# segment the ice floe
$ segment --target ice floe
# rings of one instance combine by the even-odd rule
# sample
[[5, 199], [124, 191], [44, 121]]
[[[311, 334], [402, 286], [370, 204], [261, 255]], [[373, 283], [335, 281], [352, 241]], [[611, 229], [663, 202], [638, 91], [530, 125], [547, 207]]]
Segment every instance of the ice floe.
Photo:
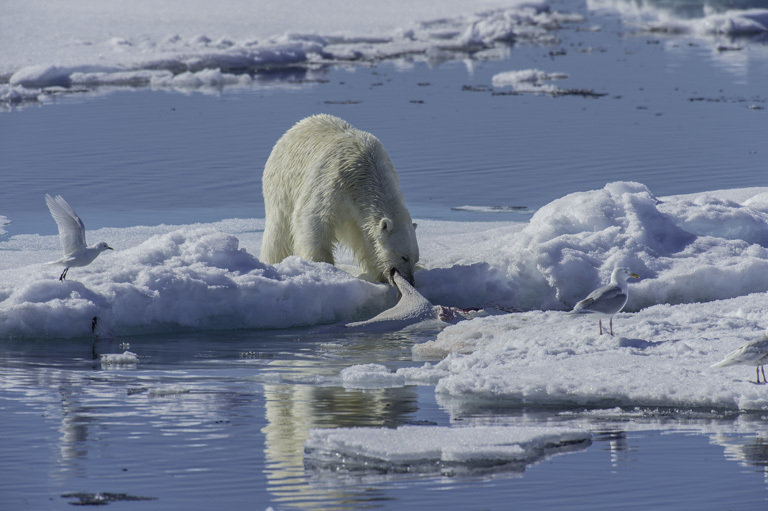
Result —
[[721, 2], [680, 3], [659, 1], [637, 2], [629, 2], [618, 0], [588, 0], [587, 5], [590, 10], [606, 9], [618, 12], [630, 22], [658, 32], [678, 33], [683, 32], [702, 34], [724, 34], [734, 36], [746, 36], [756, 34], [765, 34], [768, 30], [768, 9], [760, 8], [751, 8], [735, 9], [730, 2]]
[[[657, 198], [642, 183], [614, 182], [600, 189], [569, 194], [539, 209], [528, 223], [503, 222], [471, 223], [419, 221], [423, 270], [417, 271], [414, 295], [407, 288], [399, 310], [396, 289], [356, 278], [352, 260], [340, 257], [342, 269], [293, 257], [273, 266], [262, 263], [253, 255], [260, 247], [260, 220], [231, 220], [205, 226], [167, 226], [99, 230], [93, 235], [119, 241], [115, 253], [82, 269], [75, 281], [58, 282], [58, 275], [42, 264], [60, 249], [56, 236], [7, 236], [0, 241], [0, 334], [4, 337], [89, 337], [94, 315], [100, 327], [117, 335], [202, 328], [269, 328], [356, 322], [363, 328], [395, 330], [428, 321], [438, 333], [435, 339], [413, 346], [414, 366], [391, 370], [380, 364], [348, 368], [341, 376], [342, 384], [351, 388], [435, 385], [439, 399], [475, 406], [656, 407], [708, 410], [768, 410], [768, 398], [749, 367], [710, 368], [731, 351], [763, 332], [768, 324], [768, 242], [763, 238], [766, 188], [715, 191], [687, 196]], [[615, 337], [599, 335], [593, 321], [566, 314], [579, 299], [605, 281], [616, 266], [631, 267], [641, 278], [633, 283], [627, 307], [613, 319], [621, 326]], [[452, 325], [439, 317], [443, 307], [492, 307], [519, 312], [472, 318]]]
[[4, 269], [0, 293], [0, 335], [30, 337], [69, 337], [90, 335], [93, 316], [99, 317], [99, 324], [119, 334], [159, 331], [188, 328], [264, 328], [335, 322], [358, 317], [368, 307], [381, 311], [388, 303], [389, 287], [363, 281], [330, 265], [313, 263], [292, 257], [275, 266], [267, 265], [240, 247], [238, 238], [210, 228], [182, 228], [166, 234], [155, 235], [133, 247], [116, 248], [113, 258], [98, 260], [67, 281], [59, 282], [45, 265]]
[[419, 473], [452, 475], [504, 470], [522, 472], [525, 466], [552, 455], [586, 449], [591, 443], [591, 433], [575, 428], [541, 427], [438, 427], [402, 426], [395, 429], [385, 428], [354, 428], [312, 429], [305, 445], [305, 462], [316, 471], [380, 472], [390, 474], [404, 473], [415, 474]]
[[546, 82], [557, 80], [565, 80], [569, 78], [569, 74], [557, 72], [547, 72], [536, 69], [525, 69], [527, 70], [508, 71], [496, 74], [492, 79], [492, 83], [494, 87], [509, 87], [516, 92], [553, 93], [562, 91], [554, 85]]
[[[415, 293], [399, 307], [395, 288], [358, 279], [353, 259], [340, 257], [340, 268], [292, 257], [274, 266], [262, 263], [253, 255], [259, 252], [263, 220], [232, 220], [209, 225], [140, 227], [96, 230], [90, 236], [111, 240], [114, 252], [79, 270], [77, 277], [63, 283], [43, 262], [57, 257], [60, 245], [56, 236], [22, 235], [0, 238], [0, 335], [27, 337], [89, 337], [93, 316], [117, 335], [196, 328], [269, 328], [342, 323], [394, 330], [425, 321], [447, 324], [440, 311], [452, 310], [471, 318], [474, 313], [450, 308], [508, 311], [567, 311], [589, 292], [607, 281], [615, 266], [629, 267], [641, 277], [633, 284], [628, 303], [616, 319], [624, 326], [626, 313], [651, 310], [655, 306], [720, 301], [752, 295], [758, 300], [768, 289], [768, 241], [765, 237], [765, 189], [713, 192], [688, 196], [657, 198], [641, 183], [615, 182], [600, 189], [569, 194], [539, 209], [529, 222], [462, 223], [420, 220], [419, 240], [424, 268], [416, 273]], [[685, 315], [675, 320], [685, 325]]]
[[[0, 93], [0, 104], [7, 106], [42, 98], [61, 89], [95, 90], [101, 87], [142, 87], [202, 90], [230, 86], [247, 86], [264, 74], [295, 65], [307, 69], [323, 65], [394, 58], [446, 59], [519, 41], [552, 43], [554, 34], [563, 24], [583, 21], [580, 15], [553, 11], [545, 1], [485, 1], [473, 6], [455, 0], [434, 6], [398, 0], [385, 6], [350, 6], [348, 2], [337, 1], [324, 5], [323, 12], [303, 1], [284, 2], [265, 11], [257, 4], [246, 6], [227, 0], [215, 7], [200, 5], [193, 9], [172, 1], [147, 9], [136, 5], [131, 9], [79, 0], [60, 10], [41, 9], [35, 2], [20, 4], [4, 14], [8, 20], [31, 20], [33, 23], [8, 23], [0, 34], [0, 43], [6, 50], [0, 58], [0, 75], [8, 78]], [[179, 26], [151, 21], [166, 18], [184, 21]], [[103, 16], [112, 20], [109, 32], [98, 21]], [[207, 34], [197, 31], [207, 29], [216, 32]]]
[[755, 384], [753, 371], [745, 367], [714, 369], [710, 367], [729, 352], [764, 330], [768, 308], [768, 297], [762, 293], [726, 300], [696, 304], [652, 306], [633, 314], [618, 314], [623, 336], [598, 335], [591, 321], [571, 317], [559, 312], [533, 312], [477, 319], [448, 327], [435, 340], [413, 346], [414, 358], [440, 360], [420, 367], [397, 370], [410, 383], [436, 384], [436, 392], [475, 405], [482, 402], [491, 407], [548, 406], [584, 407], [675, 407], [684, 409], [763, 410], [768, 408], [768, 399], [762, 387]]
[[129, 351], [125, 351], [121, 353], [100, 354], [99, 359], [102, 368], [119, 368], [132, 367], [137, 365], [139, 361], [138, 355]]
[[356, 388], [360, 389], [373, 388], [402, 387], [405, 383], [405, 377], [397, 374], [380, 364], [363, 364], [348, 367], [341, 371], [340, 375], [343, 385], [347, 388]]

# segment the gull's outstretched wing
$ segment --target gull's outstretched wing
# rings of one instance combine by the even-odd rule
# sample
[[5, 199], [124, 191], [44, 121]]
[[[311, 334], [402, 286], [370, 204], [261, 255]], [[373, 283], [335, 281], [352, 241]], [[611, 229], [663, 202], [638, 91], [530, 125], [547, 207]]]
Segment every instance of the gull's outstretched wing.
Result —
[[82, 221], [70, 206], [60, 195], [55, 198], [46, 193], [45, 200], [51, 214], [57, 224], [62, 245], [65, 257], [78, 253], [86, 248], [85, 235], [85, 228]]

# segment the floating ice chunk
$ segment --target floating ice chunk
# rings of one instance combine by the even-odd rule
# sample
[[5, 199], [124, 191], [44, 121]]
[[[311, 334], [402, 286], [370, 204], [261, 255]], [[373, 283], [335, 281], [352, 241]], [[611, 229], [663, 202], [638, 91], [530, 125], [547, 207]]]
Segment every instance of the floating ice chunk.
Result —
[[135, 71], [101, 71], [75, 72], [70, 75], [70, 79], [73, 85], [80, 85], [86, 87], [96, 87], [101, 85], [121, 87], [139, 87], [152, 85], [173, 79], [173, 72], [166, 70], [139, 70]]
[[166, 87], [181, 90], [190, 90], [210, 88], [220, 88], [230, 85], [238, 85], [245, 86], [252, 82], [252, 78], [246, 74], [237, 75], [233, 74], [223, 73], [218, 69], [207, 69], [197, 72], [185, 72], [177, 75], [161, 74], [155, 74], [151, 82], [152, 87]]
[[[82, 76], [97, 77], [109, 77], [113, 74], [125, 73], [124, 69], [112, 66], [99, 66], [95, 65], [85, 66], [36, 65], [23, 68], [15, 72], [9, 80], [10, 85], [23, 87], [27, 89], [42, 89], [54, 87], [68, 87], [79, 83], [83, 85]], [[91, 78], [91, 82], [96, 80]]]
[[27, 88], [41, 88], [55, 86], [68, 87], [71, 83], [70, 76], [73, 71], [71, 68], [47, 65], [36, 65], [23, 68], [15, 72], [10, 78], [9, 83], [14, 86], [21, 86]]
[[341, 371], [340, 375], [345, 388], [356, 388], [360, 389], [371, 388], [379, 388], [400, 387], [405, 384], [405, 380], [404, 376], [390, 371], [385, 366], [378, 364], [365, 364], [348, 367]]
[[156, 388], [150, 388], [148, 391], [148, 395], [151, 397], [162, 397], [177, 396], [190, 393], [192, 389], [191, 388], [179, 385], [170, 385]]
[[[631, 22], [644, 27], [651, 31], [675, 34], [680, 33], [689, 33], [703, 36], [709, 35], [748, 36], [768, 32], [768, 9], [760, 8], [724, 10], [713, 3], [712, 5], [705, 4], [699, 16], [681, 15], [668, 8], [660, 3], [646, 3], [638, 4], [608, 0], [592, 0], [590, 7], [594, 9], [609, 8], [618, 11]], [[674, 7], [675, 3], [668, 4]]]
[[699, 20], [692, 21], [692, 25], [696, 31], [705, 33], [724, 34], [734, 36], [760, 34], [768, 32], [768, 10], [764, 9], [747, 9], [749, 10], [730, 11], [710, 14]]
[[490, 46], [497, 42], [511, 42], [519, 38], [542, 42], [547, 38], [548, 31], [560, 29], [560, 23], [577, 23], [584, 20], [580, 15], [551, 11], [547, 2], [529, 2], [525, 1], [510, 9], [501, 9], [487, 12], [469, 17], [463, 30], [456, 35], [450, 34], [445, 36], [456, 41], [464, 47], [483, 46]]
[[[176, 75], [214, 69], [246, 75], [288, 64], [307, 65], [316, 62], [360, 60], [375, 61], [385, 58], [448, 59], [464, 58], [467, 52], [502, 47], [510, 41], [523, 39], [534, 43], [551, 42], [561, 23], [582, 21], [579, 15], [551, 11], [547, 3], [540, 1], [485, 1], [482, 12], [472, 14], [478, 6], [454, 0], [433, 7], [401, 0], [384, 6], [372, 3], [358, 9], [327, 9], [319, 17], [317, 9], [307, 9], [301, 15], [288, 5], [271, 8], [267, 17], [256, 4], [245, 6], [238, 2], [225, 2], [212, 18], [206, 9], [186, 9], [182, 15], [170, 6], [134, 7], [128, 12], [110, 4], [86, 11], [75, 9], [77, 16], [62, 19], [59, 11], [54, 13], [21, 4], [12, 14], [3, 40], [12, 46], [0, 56], [0, 68], [6, 76], [12, 75], [10, 84], [27, 88], [70, 87], [79, 84], [78, 91], [119, 83], [124, 86], [147, 87], [147, 82], [138, 79], [141, 74], [163, 71]], [[186, 76], [182, 79], [184, 88], [211, 88], [211, 82]], [[114, 20], [106, 33], [101, 19]], [[34, 19], [35, 23], [13, 23], [24, 18]], [[215, 86], [229, 86], [234, 84], [226, 79]], [[125, 73], [139, 73], [132, 82]], [[73, 73], [84, 73], [88, 75], [74, 80]], [[93, 67], [109, 68], [97, 73]]]
[[598, 335], [592, 325], [570, 319], [562, 312], [531, 312], [476, 319], [447, 327], [434, 340], [413, 346], [414, 359], [444, 355], [443, 361], [402, 372], [408, 382], [437, 380], [436, 389], [439, 395], [471, 407], [537, 405], [653, 407], [768, 410], [768, 397], [750, 376], [710, 369], [711, 365], [752, 336], [763, 322], [768, 305], [768, 294], [759, 293], [727, 300], [695, 304], [653, 306], [636, 313], [626, 323], [625, 337], [613, 338]]
[[42, 98], [42, 94], [41, 90], [34, 88], [26, 88], [20, 85], [1, 84], [0, 87], [0, 108], [3, 105], [14, 105], [25, 102], [40, 101]]
[[492, 83], [494, 87], [502, 87], [506, 86], [517, 87], [523, 84], [527, 84], [540, 85], [547, 81], [568, 79], [569, 75], [565, 73], [560, 73], [556, 72], [552, 73], [547, 72], [536, 69], [528, 69], [526, 70], [510, 71], [499, 73], [493, 76]]
[[102, 367], [114, 368], [118, 367], [133, 366], [137, 365], [139, 361], [138, 355], [129, 351], [124, 351], [123, 353], [105, 354], [101, 354], [99, 357], [99, 361]]
[[552, 427], [465, 427], [459, 428], [402, 426], [396, 429], [384, 428], [358, 428], [312, 429], [305, 445], [305, 460], [314, 468], [354, 471], [445, 473], [468, 472], [484, 470], [507, 470], [522, 471], [526, 465], [554, 454], [584, 449], [591, 444], [591, 433], [579, 429]]
[[493, 86], [499, 88], [504, 87], [508, 87], [517, 92], [545, 93], [550, 94], [557, 94], [566, 92], [553, 85], [545, 82], [555, 80], [564, 80], [569, 78], [569, 75], [564, 73], [550, 73], [535, 69], [529, 69], [527, 70], [511, 71], [499, 73], [493, 76], [492, 81]]

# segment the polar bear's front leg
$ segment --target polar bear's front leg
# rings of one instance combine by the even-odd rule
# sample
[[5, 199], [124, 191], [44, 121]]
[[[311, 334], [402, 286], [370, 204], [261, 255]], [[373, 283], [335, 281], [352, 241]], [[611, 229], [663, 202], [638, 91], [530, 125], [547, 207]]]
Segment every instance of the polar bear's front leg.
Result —
[[278, 263], [293, 253], [293, 248], [294, 244], [289, 223], [285, 216], [277, 213], [272, 217], [266, 219], [265, 226], [260, 255], [260, 259], [264, 262], [272, 264]]
[[336, 241], [334, 231], [328, 223], [312, 215], [309, 215], [303, 218], [294, 220], [294, 244], [295, 254], [307, 260], [334, 264], [334, 260], [333, 249]]

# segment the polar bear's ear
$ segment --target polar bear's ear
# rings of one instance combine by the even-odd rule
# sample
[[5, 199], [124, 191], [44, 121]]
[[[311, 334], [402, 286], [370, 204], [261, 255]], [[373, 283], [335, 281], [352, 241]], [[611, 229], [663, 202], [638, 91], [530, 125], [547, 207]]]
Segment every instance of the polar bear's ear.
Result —
[[413, 222], [413, 225], [412, 223], [414, 230], [417, 228], [417, 223]]
[[381, 231], [389, 231], [391, 232], [393, 228], [393, 223], [391, 219], [385, 217], [381, 219], [380, 223], [380, 227]]

